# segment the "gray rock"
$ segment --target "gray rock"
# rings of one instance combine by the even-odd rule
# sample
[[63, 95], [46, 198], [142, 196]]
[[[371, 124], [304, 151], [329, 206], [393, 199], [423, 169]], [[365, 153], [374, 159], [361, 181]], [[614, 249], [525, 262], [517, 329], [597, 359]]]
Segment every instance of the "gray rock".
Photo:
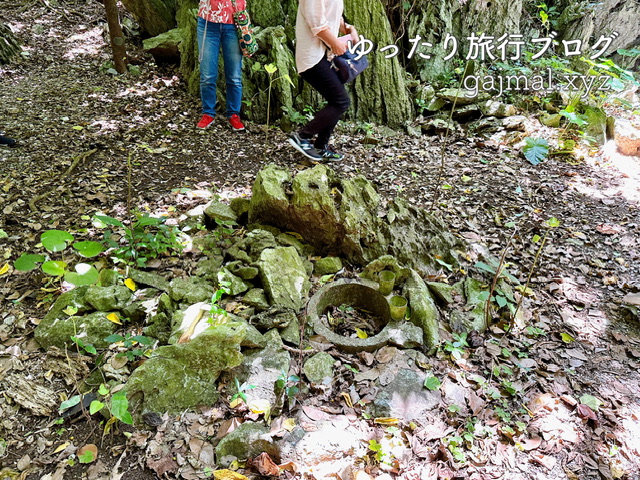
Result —
[[226, 268], [222, 268], [218, 274], [218, 282], [226, 282], [225, 288], [229, 291], [229, 295], [235, 296], [247, 291], [253, 287], [253, 285], [245, 281], [241, 278], [233, 274], [228, 270]]
[[245, 246], [245, 249], [253, 260], [257, 260], [265, 250], [274, 248], [278, 246], [274, 234], [268, 231], [261, 229], [255, 229], [248, 233], [243, 241]]
[[139, 285], [149, 286], [168, 293], [169, 287], [169, 282], [163, 277], [159, 275], [153, 273], [140, 271], [133, 269], [129, 269], [129, 277], [135, 281]]
[[221, 440], [216, 448], [216, 457], [220, 458], [230, 456], [243, 460], [255, 457], [264, 452], [268, 453], [276, 462], [279, 462], [280, 457], [278, 448], [270, 435], [270, 429], [267, 425], [251, 422], [244, 422]]
[[291, 359], [289, 354], [284, 348], [281, 338], [276, 330], [271, 330], [262, 337], [266, 345], [263, 349], [246, 351], [241, 366], [237, 368], [238, 373], [234, 375], [242, 381], [255, 387], [247, 391], [247, 397], [255, 399], [263, 399], [268, 400], [272, 407], [276, 407], [278, 402], [276, 390], [276, 382], [289, 371]]
[[223, 222], [231, 222], [236, 223], [238, 219], [236, 213], [230, 206], [218, 201], [212, 201], [206, 208], [204, 213], [212, 222], [212, 224], [216, 224], [216, 221]]
[[498, 101], [493, 100], [489, 100], [481, 106], [482, 113], [486, 116], [492, 116], [502, 118], [516, 115], [517, 111], [515, 106], [510, 104], [506, 104]]
[[114, 332], [119, 328], [116, 324], [107, 319], [108, 312], [96, 312], [78, 317], [77, 315], [58, 318], [52, 321], [43, 320], [38, 326], [34, 334], [34, 338], [42, 348], [47, 349], [53, 346], [60, 348], [73, 345], [71, 336], [75, 336], [86, 345], [91, 344], [97, 348], [106, 348], [110, 343], [103, 340]]
[[321, 276], [329, 274], [333, 274], [339, 271], [343, 268], [342, 260], [338, 257], [327, 257], [319, 259], [315, 262], [314, 269], [314, 275]]
[[196, 276], [202, 279], [208, 280], [213, 283], [217, 283], [218, 273], [222, 267], [223, 263], [223, 257], [217, 255], [212, 257], [203, 259], [198, 262], [196, 270]]
[[333, 366], [335, 362], [335, 359], [325, 352], [319, 352], [308, 359], [305, 363], [303, 369], [305, 375], [311, 383], [320, 384], [326, 383], [327, 385], [333, 378]]
[[458, 265], [456, 250], [463, 250], [460, 242], [448, 232], [441, 220], [398, 199], [390, 203], [385, 216], [381, 213], [382, 209], [380, 199], [373, 185], [363, 177], [340, 180], [334, 171], [323, 165], [301, 172], [293, 179], [288, 170], [270, 164], [258, 174], [254, 185], [249, 219], [251, 223], [269, 223], [298, 233], [322, 255], [330, 253], [346, 258], [350, 262], [360, 266], [392, 251], [400, 262], [414, 268], [422, 274], [441, 268], [434, 258], [439, 258], [453, 265]]
[[250, 206], [250, 199], [242, 197], [235, 197], [230, 202], [230, 206], [233, 211], [238, 219], [239, 222], [242, 222], [243, 218], [246, 220]]
[[269, 309], [270, 305], [268, 301], [265, 293], [263, 289], [253, 288], [246, 293], [242, 299], [243, 303], [256, 308], [256, 310], [265, 310]]
[[98, 282], [98, 286], [105, 287], [114, 286], [118, 283], [119, 274], [117, 270], [114, 270], [105, 268], [100, 270]]
[[185, 279], [175, 278], [170, 283], [168, 292], [172, 300], [179, 302], [183, 302], [191, 304], [210, 300], [214, 292], [214, 287], [197, 278], [193, 278]]
[[388, 339], [388, 343], [403, 348], [414, 348], [422, 346], [424, 343], [424, 336], [422, 328], [411, 323], [407, 322], [402, 322], [398, 323], [389, 324], [386, 333]]
[[269, 330], [275, 328], [283, 329], [290, 325], [293, 321], [297, 320], [296, 313], [290, 309], [276, 306], [271, 308], [267, 311], [259, 313], [251, 317], [251, 323], [258, 328], [265, 330]]
[[515, 115], [515, 116], [504, 118], [502, 122], [503, 127], [508, 130], [519, 130], [521, 131], [525, 130], [525, 124], [527, 117], [523, 115]]
[[459, 106], [470, 105], [468, 104], [476, 103], [478, 99], [478, 93], [469, 90], [454, 88], [448, 89], [442, 89], [436, 93], [437, 96], [446, 100], [452, 103], [455, 101], [455, 104]]
[[262, 282], [272, 305], [286, 307], [298, 312], [306, 302], [310, 288], [310, 283], [302, 260], [294, 247], [278, 247], [265, 250], [261, 253], [258, 264], [261, 274]]
[[441, 402], [442, 396], [439, 390], [431, 391], [424, 387], [425, 373], [408, 369], [401, 369], [393, 375], [393, 380], [388, 384], [380, 389], [371, 405], [372, 413], [375, 417], [391, 417], [403, 419], [407, 421], [428, 417], [430, 411], [437, 407]]
[[228, 323], [223, 325], [212, 327], [199, 335], [188, 343], [164, 346], [155, 350], [151, 357], [134, 371], [126, 385], [126, 389], [130, 404], [140, 413], [149, 411], [175, 413], [201, 405], [213, 405], [218, 398], [216, 381], [222, 371], [237, 367], [241, 362], [240, 343], [246, 334], [245, 324]]
[[300, 326], [297, 317], [294, 316], [288, 326], [283, 329], [280, 333], [282, 340], [287, 343], [294, 345], [296, 347], [300, 345]]
[[276, 240], [279, 245], [284, 246], [291, 246], [295, 247], [298, 252], [303, 257], [310, 249], [307, 247], [297, 238], [295, 236], [288, 233], [281, 233], [276, 236]]
[[128, 303], [131, 299], [132, 295], [132, 291], [128, 288], [124, 286], [113, 286], [109, 287], [89, 287], [85, 296], [85, 300], [98, 311], [106, 312], [107, 311], [122, 310]]
[[562, 115], [558, 114], [546, 113], [546, 112], [540, 115], [539, 120], [542, 124], [549, 127], [558, 128], [560, 125], [562, 119]]
[[244, 280], [251, 280], [255, 278], [259, 275], [259, 270], [255, 267], [246, 265], [238, 261], [227, 263], [226, 267], [232, 274]]
[[447, 304], [451, 304], [455, 302], [454, 295], [462, 293], [462, 290], [457, 288], [452, 285], [439, 282], [427, 282], [427, 285], [433, 294], [442, 302]]
[[183, 29], [179, 28], [175, 28], [154, 37], [143, 40], [143, 47], [145, 51], [152, 54], [157, 59], [164, 60], [174, 58], [179, 58], [180, 54], [179, 49], [179, 44], [183, 41], [185, 34]]
[[422, 278], [412, 269], [410, 275], [404, 287], [403, 294], [408, 300], [411, 308], [411, 315], [410, 319], [413, 324], [421, 328], [424, 335], [424, 346], [426, 350], [430, 351], [436, 348], [439, 343], [439, 313], [428, 287]]

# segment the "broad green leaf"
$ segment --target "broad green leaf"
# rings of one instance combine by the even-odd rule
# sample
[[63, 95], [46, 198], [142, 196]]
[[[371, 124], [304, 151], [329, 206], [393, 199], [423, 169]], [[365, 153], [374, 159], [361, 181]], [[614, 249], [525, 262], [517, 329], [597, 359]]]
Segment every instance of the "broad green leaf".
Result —
[[58, 252], [62, 251], [67, 247], [68, 243], [73, 241], [74, 239], [73, 235], [65, 231], [52, 229], [52, 230], [45, 231], [40, 238], [43, 245], [48, 251], [53, 252]]
[[546, 221], [546, 225], [551, 228], [554, 228], [559, 226], [560, 225], [560, 221], [556, 218], [554, 217], [552, 217]]
[[109, 392], [109, 388], [103, 383], [102, 383], [99, 388], [98, 391], [99, 394], [105, 396], [103, 395], [107, 395]]
[[507, 305], [507, 299], [502, 296], [498, 295], [496, 295], [495, 298], [496, 302], [500, 308], [501, 308]]
[[37, 262], [44, 262], [46, 258], [42, 255], [34, 254], [27, 254], [23, 253], [14, 263], [14, 268], [19, 271], [29, 271], [37, 268]]
[[8, 238], [8, 234], [2, 229], [0, 229], [0, 239]]
[[493, 267], [484, 262], [476, 262], [475, 267], [479, 269], [495, 275], [497, 269]]
[[561, 333], [561, 335], [562, 341], [568, 344], [574, 342], [575, 340], [570, 334], [566, 333]]
[[588, 394], [585, 394], [580, 397], [580, 402], [585, 405], [589, 407], [594, 411], [598, 411], [603, 402], [599, 399], [598, 398]]
[[264, 67], [266, 72], [270, 75], [271, 75], [277, 71], [277, 66], [276, 68], [275, 64], [266, 64]]
[[532, 242], [534, 243], [538, 243], [541, 239], [541, 237], [539, 235], [535, 234], [532, 238]]
[[165, 222], [163, 218], [160, 218], [154, 217], [147, 215], [141, 217], [136, 221], [136, 225], [139, 226], [155, 226]]
[[132, 416], [128, 410], [128, 406], [129, 406], [125, 391], [121, 390], [113, 395], [111, 398], [111, 414], [117, 418], [121, 421], [126, 424], [132, 425], [133, 423]]
[[66, 262], [60, 261], [48, 261], [43, 263], [42, 268], [43, 272], [49, 275], [56, 276], [60, 276], [64, 275], [67, 266]]
[[81, 395], [74, 395], [74, 396], [65, 401], [62, 402], [59, 408], [59, 412], [61, 413], [66, 410], [80, 403], [81, 399]]
[[477, 299], [481, 301], [487, 301], [489, 298], [489, 291], [482, 291], [477, 295]]
[[83, 452], [78, 454], [78, 459], [81, 464], [85, 464], [92, 463], [96, 458], [95, 453], [91, 450], [88, 449]]
[[92, 415], [98, 412], [104, 408], [105, 404], [97, 400], [93, 400], [90, 405], [89, 412]]
[[522, 150], [525, 157], [532, 165], [537, 165], [548, 156], [549, 146], [547, 140], [541, 138], [537, 138], [527, 137], [525, 140], [525, 145]]
[[67, 272], [64, 277], [66, 281], [76, 286], [90, 285], [95, 284], [98, 280], [99, 274], [95, 267], [88, 264], [82, 263], [75, 266], [76, 272]]
[[424, 385], [428, 390], [434, 391], [440, 388], [441, 384], [440, 380], [437, 377], [433, 376], [428, 376], [425, 380]]
[[72, 245], [75, 250], [77, 250], [80, 255], [87, 258], [93, 257], [103, 252], [104, 250], [103, 245], [97, 242], [93, 241], [83, 241], [81, 242], [77, 242]]
[[104, 215], [94, 215], [92, 224], [97, 228], [106, 228], [108, 225], [121, 227], [125, 226], [120, 221], [112, 217]]
[[110, 343], [110, 344], [120, 342], [124, 340], [124, 338], [122, 335], [116, 334], [112, 334], [105, 338], [104, 341]]
[[136, 341], [140, 344], [146, 346], [151, 345], [155, 342], [151, 338], [144, 336], [140, 335], [136, 335], [131, 338]]
[[67, 315], [71, 316], [75, 315], [78, 311], [79, 310], [77, 307], [70, 305], [64, 309], [63, 312], [64, 313]]

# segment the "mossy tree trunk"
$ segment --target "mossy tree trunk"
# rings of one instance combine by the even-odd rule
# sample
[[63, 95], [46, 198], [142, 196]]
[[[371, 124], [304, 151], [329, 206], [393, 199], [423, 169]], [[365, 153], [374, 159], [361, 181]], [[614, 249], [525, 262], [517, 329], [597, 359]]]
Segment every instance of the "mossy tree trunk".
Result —
[[177, 9], [176, 0], [122, 0], [123, 5], [134, 17], [145, 33], [153, 37], [172, 29], [176, 26], [176, 13]]
[[13, 33], [8, 26], [0, 22], [0, 64], [8, 64], [20, 51], [20, 47]]

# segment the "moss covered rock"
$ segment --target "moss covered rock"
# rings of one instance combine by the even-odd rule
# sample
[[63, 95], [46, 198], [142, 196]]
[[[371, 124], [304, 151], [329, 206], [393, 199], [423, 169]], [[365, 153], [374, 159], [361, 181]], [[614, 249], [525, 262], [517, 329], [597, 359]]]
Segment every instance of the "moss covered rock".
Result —
[[168, 412], [175, 413], [201, 405], [212, 405], [218, 399], [218, 391], [216, 381], [222, 371], [238, 366], [241, 362], [240, 344], [246, 334], [246, 327], [238, 323], [230, 323], [210, 328], [188, 343], [159, 347], [147, 361], [134, 371], [126, 385], [126, 390], [132, 407], [138, 413], [149, 412]]

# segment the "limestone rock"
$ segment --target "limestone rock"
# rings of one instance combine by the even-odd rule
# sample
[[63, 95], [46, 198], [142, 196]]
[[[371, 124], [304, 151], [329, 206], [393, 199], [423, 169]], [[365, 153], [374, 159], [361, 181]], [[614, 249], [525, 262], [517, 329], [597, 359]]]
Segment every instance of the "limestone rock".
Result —
[[330, 383], [333, 377], [333, 366], [335, 362], [335, 359], [325, 352], [319, 352], [308, 359], [304, 365], [303, 370], [309, 382], [317, 384]]
[[307, 300], [310, 284], [303, 262], [294, 247], [278, 247], [265, 250], [261, 253], [258, 263], [261, 274], [261, 279], [272, 305], [289, 308], [297, 312], [303, 307]]
[[250, 400], [267, 400], [273, 408], [277, 405], [276, 383], [283, 374], [289, 371], [291, 359], [289, 354], [284, 348], [281, 338], [276, 330], [271, 330], [263, 336], [263, 348], [246, 351], [242, 363], [234, 372], [239, 381], [255, 386], [246, 393]]
[[455, 249], [460, 249], [460, 244], [447, 230], [445, 225], [438, 218], [397, 199], [389, 204], [386, 215], [382, 217], [380, 199], [372, 184], [363, 177], [342, 180], [338, 179], [334, 171], [323, 165], [301, 172], [294, 178], [283, 168], [271, 165], [258, 173], [254, 186], [254, 194], [251, 201], [250, 223], [267, 223], [298, 233], [322, 254], [331, 252], [345, 257], [352, 263], [361, 265], [393, 251], [398, 260], [422, 273], [441, 268], [434, 258], [439, 258], [453, 265], [457, 264]]
[[251, 280], [255, 278], [259, 275], [259, 270], [255, 267], [242, 264], [242, 262], [235, 261], [227, 264], [226, 267], [232, 274], [244, 280]]
[[104, 268], [99, 273], [98, 286], [105, 287], [115, 286], [118, 282], [119, 274], [116, 270]]
[[264, 452], [268, 453], [277, 463], [280, 458], [279, 451], [270, 434], [270, 428], [263, 424], [246, 421], [240, 425], [220, 441], [216, 448], [216, 454], [217, 458], [232, 456], [244, 460], [255, 457]]
[[152, 287], [165, 292], [169, 291], [169, 282], [163, 277], [157, 274], [142, 271], [133, 269], [129, 269], [129, 277], [135, 281], [139, 285], [144, 285]]
[[492, 116], [502, 118], [516, 115], [517, 111], [515, 106], [510, 104], [506, 104], [498, 101], [493, 100], [489, 100], [481, 106], [482, 113], [486, 116]]
[[210, 300], [214, 292], [214, 288], [209, 284], [203, 282], [197, 278], [184, 279], [176, 278], [170, 282], [169, 290], [169, 294], [172, 300], [185, 303], [192, 304], [205, 301]]
[[428, 390], [423, 386], [427, 375], [422, 372], [403, 368], [393, 375], [393, 380], [379, 390], [372, 405], [372, 414], [376, 417], [392, 417], [410, 421], [421, 418], [427, 418], [430, 411], [440, 404], [442, 396], [439, 390], [433, 391]]
[[478, 92], [474, 92], [469, 90], [454, 88], [449, 88], [447, 89], [443, 89], [437, 92], [437, 96], [446, 100], [451, 103], [454, 103], [458, 106], [470, 105], [478, 100]]
[[89, 287], [85, 296], [85, 300], [97, 310], [103, 312], [117, 310], [121, 310], [130, 302], [132, 295], [132, 291], [128, 288], [124, 286], [111, 286], [109, 287]]
[[143, 49], [147, 52], [154, 56], [155, 59], [160, 61], [173, 60], [179, 59], [179, 46], [185, 37], [183, 29], [179, 28], [175, 28], [154, 37], [143, 40]]
[[216, 220], [222, 222], [229, 222], [237, 223], [238, 218], [234, 210], [228, 205], [224, 203], [216, 201], [212, 201], [206, 208], [204, 213], [207, 218], [211, 220], [212, 226], [217, 224]]
[[543, 125], [554, 128], [558, 128], [560, 125], [563, 116], [559, 114], [547, 113], [546, 112], [540, 115], [539, 120]]
[[329, 274], [333, 274], [341, 270], [343, 267], [341, 259], [338, 257], [327, 257], [319, 259], [315, 264], [314, 267], [314, 275], [321, 276]]
[[295, 312], [290, 309], [275, 306], [269, 309], [268, 311], [259, 313], [251, 317], [251, 323], [257, 327], [264, 330], [276, 328], [285, 328], [297, 319]]
[[280, 333], [280, 335], [284, 343], [285, 342], [291, 344], [297, 347], [300, 345], [300, 326], [297, 317], [294, 316], [288, 326], [283, 329]]
[[619, 151], [624, 155], [633, 156], [640, 156], [640, 129], [634, 127], [630, 121], [622, 119], [616, 118], [614, 125], [614, 139]]
[[263, 289], [253, 288], [246, 293], [243, 298], [242, 302], [248, 305], [256, 308], [256, 310], [267, 310], [270, 306], [265, 293]]
[[241, 278], [233, 274], [228, 270], [226, 268], [222, 268], [218, 274], [218, 282], [226, 282], [225, 288], [227, 288], [230, 295], [235, 296], [247, 291], [252, 288], [252, 285]]
[[108, 312], [95, 312], [95, 313], [79, 316], [65, 316], [58, 318], [43, 319], [37, 328], [34, 334], [34, 338], [42, 348], [46, 349], [52, 346], [63, 348], [66, 346], [74, 345], [70, 336], [75, 336], [82, 341], [85, 345], [91, 344], [97, 348], [103, 348], [108, 346], [110, 342], [105, 342], [104, 339], [115, 332], [119, 326], [107, 319]]
[[218, 398], [216, 381], [221, 371], [233, 368], [241, 363], [240, 343], [247, 333], [244, 324], [228, 323], [207, 330], [188, 343], [159, 347], [149, 359], [134, 371], [126, 385], [126, 389], [131, 405], [138, 413], [149, 412], [161, 413], [166, 412], [176, 413], [200, 405], [212, 405]]
[[412, 269], [410, 275], [405, 285], [403, 294], [408, 300], [411, 307], [411, 315], [410, 319], [412, 323], [421, 328], [424, 336], [424, 348], [429, 351], [435, 349], [439, 343], [439, 313], [428, 287], [422, 278]]
[[523, 115], [514, 115], [516, 116], [507, 117], [502, 120], [502, 124], [505, 129], [510, 130], [516, 130], [525, 131], [525, 122], [527, 119], [527, 117]]

